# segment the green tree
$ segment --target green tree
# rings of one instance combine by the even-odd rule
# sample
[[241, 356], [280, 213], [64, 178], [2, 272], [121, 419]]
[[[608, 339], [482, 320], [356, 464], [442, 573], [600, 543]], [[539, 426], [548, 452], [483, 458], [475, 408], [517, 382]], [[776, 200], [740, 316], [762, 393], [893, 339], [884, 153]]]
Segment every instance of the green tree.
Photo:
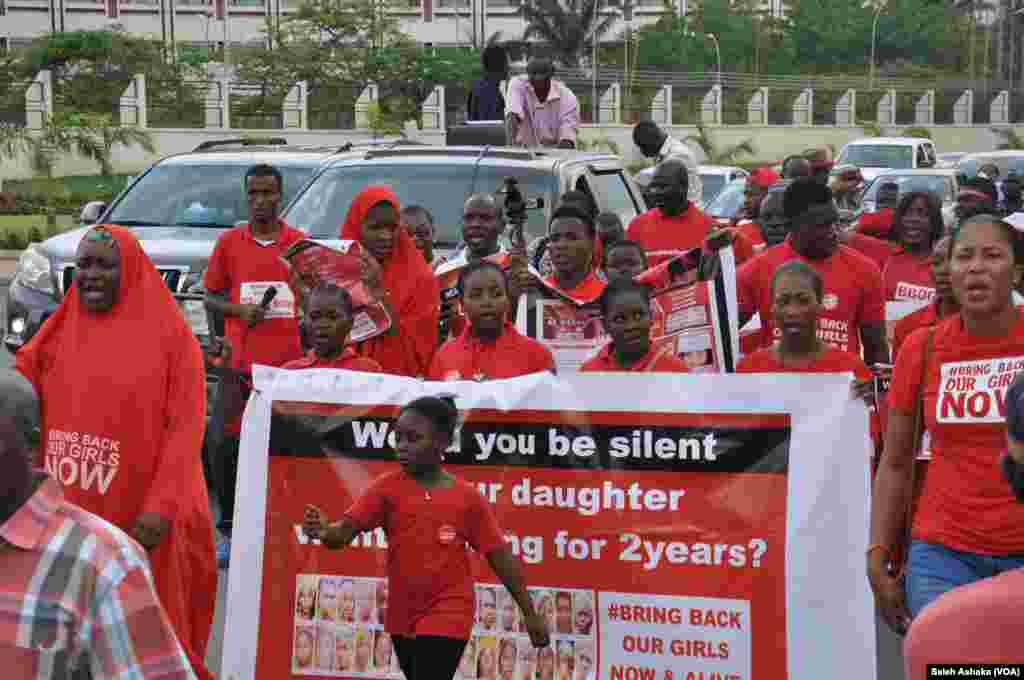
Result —
[[522, 3], [520, 11], [527, 25], [523, 35], [523, 41], [539, 39], [554, 50], [557, 60], [564, 65], [572, 67], [578, 66], [585, 50], [607, 35], [615, 23], [615, 16], [602, 16], [598, 14], [599, 0], [537, 0]]
[[[850, 66], [866, 67], [869, 62], [875, 4], [850, 3], [831, 0], [795, 0], [788, 16], [788, 29], [795, 48], [797, 63], [816, 66], [823, 71], [849, 71]], [[886, 0], [878, 19], [876, 41], [876, 65], [883, 65], [890, 61], [901, 60], [918, 63], [926, 63], [937, 58], [945, 48], [949, 36], [944, 7], [926, 0]]]
[[639, 29], [639, 62], [644, 68], [681, 69], [692, 72], [712, 72], [717, 69], [718, 61], [714, 43], [706, 35], [715, 34], [720, 47], [723, 71], [767, 72], [771, 73], [791, 71], [793, 67], [793, 52], [782, 22], [761, 16], [757, 7], [749, 0], [734, 2], [727, 0], [704, 0], [685, 18], [673, 12], [667, 13], [656, 22]]
[[409, 118], [419, 122], [423, 101], [437, 84], [468, 82], [479, 74], [479, 51], [456, 48], [426, 49], [419, 47], [403, 32], [392, 14], [382, 10], [379, 0], [315, 0], [300, 7], [294, 15], [283, 20], [280, 25], [268, 24], [265, 30], [274, 49], [254, 52], [239, 62], [239, 78], [261, 86], [264, 106], [277, 105], [294, 83], [305, 80], [314, 91], [318, 89], [348, 94], [348, 101], [333, 100], [334, 108], [350, 106], [360, 86], [373, 81], [382, 88], [377, 120], [380, 125], [399, 128]]

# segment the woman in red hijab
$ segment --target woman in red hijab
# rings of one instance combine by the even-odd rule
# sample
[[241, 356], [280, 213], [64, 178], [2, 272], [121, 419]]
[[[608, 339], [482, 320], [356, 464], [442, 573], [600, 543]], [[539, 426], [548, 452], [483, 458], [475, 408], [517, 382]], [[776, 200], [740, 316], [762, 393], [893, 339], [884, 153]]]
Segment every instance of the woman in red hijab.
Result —
[[416, 377], [426, 374], [436, 348], [440, 302], [438, 285], [431, 269], [409, 235], [400, 225], [400, 206], [397, 197], [389, 187], [371, 186], [359, 193], [352, 203], [340, 234], [341, 239], [358, 241], [368, 251], [366, 283], [371, 292], [385, 303], [392, 320], [389, 332], [361, 343], [359, 353], [378, 362], [385, 373]]
[[16, 368], [32, 382], [41, 399], [42, 465], [62, 486], [67, 499], [124, 530], [147, 549], [159, 598], [198, 677], [212, 679], [203, 662], [213, 620], [217, 584], [213, 525], [200, 457], [205, 423], [205, 377], [201, 349], [165, 283], [129, 230], [114, 226], [96, 226], [86, 233], [77, 252], [75, 282], [55, 313], [16, 355]]

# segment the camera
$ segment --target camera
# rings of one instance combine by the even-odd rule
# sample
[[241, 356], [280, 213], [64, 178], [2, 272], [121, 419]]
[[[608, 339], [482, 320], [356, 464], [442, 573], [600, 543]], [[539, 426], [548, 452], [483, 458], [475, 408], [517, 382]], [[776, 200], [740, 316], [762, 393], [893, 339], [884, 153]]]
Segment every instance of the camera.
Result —
[[528, 211], [544, 209], [544, 200], [540, 197], [533, 199], [526, 199], [520, 191], [517, 178], [512, 177], [506, 177], [503, 182], [503, 186], [497, 193], [504, 196], [503, 211], [506, 224], [510, 225], [510, 239], [513, 246], [525, 246], [525, 239], [523, 231]]

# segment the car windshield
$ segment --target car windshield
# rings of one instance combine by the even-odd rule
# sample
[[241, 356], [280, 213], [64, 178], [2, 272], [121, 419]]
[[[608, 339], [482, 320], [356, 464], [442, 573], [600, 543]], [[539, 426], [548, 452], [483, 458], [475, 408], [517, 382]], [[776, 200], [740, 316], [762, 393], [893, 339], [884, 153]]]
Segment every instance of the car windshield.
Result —
[[707, 202], [716, 197], [726, 184], [726, 176], [719, 174], [701, 174], [702, 194], [702, 201]]
[[527, 201], [543, 197], [545, 210], [529, 210], [525, 231], [527, 239], [545, 235], [547, 226], [547, 216], [558, 190], [555, 176], [549, 172], [506, 167], [462, 165], [386, 164], [334, 166], [316, 177], [290, 208], [286, 216], [287, 222], [317, 238], [337, 238], [349, 207], [360, 190], [370, 185], [388, 185], [395, 191], [403, 207], [418, 205], [426, 208], [432, 214], [435, 226], [435, 240], [439, 245], [453, 247], [461, 241], [462, 210], [465, 199], [473, 193], [497, 191], [506, 177], [513, 176], [518, 180], [520, 190]]
[[931, 192], [940, 198], [942, 202], [951, 202], [953, 198], [953, 184], [950, 177], [942, 175], [890, 175], [886, 174], [878, 177], [865, 191], [863, 201], [872, 202], [876, 201], [878, 190], [882, 183], [896, 183], [899, 187], [899, 191], [901, 195], [912, 192]]
[[746, 180], [736, 180], [731, 182], [705, 207], [704, 212], [710, 216], [720, 218], [731, 218], [738, 214], [744, 202], [744, 192], [746, 184]]
[[1011, 171], [1018, 176], [1024, 173], [1024, 152], [1020, 155], [1002, 155], [996, 156], [976, 155], [966, 156], [959, 161], [957, 169], [960, 174], [969, 177], [974, 177], [982, 166], [990, 164], [994, 165], [999, 169], [1000, 179], [1005, 178]]
[[909, 145], [882, 145], [859, 144], [847, 146], [843, 151], [836, 164], [851, 164], [859, 167], [878, 168], [908, 169], [913, 168], [913, 147]]
[[[238, 222], [248, 220], [247, 205], [244, 189], [244, 177], [249, 165], [235, 164], [192, 164], [174, 163], [157, 165], [143, 176], [114, 207], [107, 221], [118, 224], [135, 225], [181, 225], [217, 228], [229, 228]], [[283, 177], [282, 209], [295, 196], [317, 167], [311, 163], [308, 167], [276, 164]]]

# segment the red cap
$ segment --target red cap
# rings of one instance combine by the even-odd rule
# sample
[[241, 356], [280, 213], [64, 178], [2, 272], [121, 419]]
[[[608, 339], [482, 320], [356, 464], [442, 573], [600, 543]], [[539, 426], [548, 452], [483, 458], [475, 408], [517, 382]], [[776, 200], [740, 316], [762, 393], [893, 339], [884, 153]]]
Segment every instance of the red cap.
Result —
[[774, 171], [767, 167], [762, 166], [757, 168], [752, 171], [748, 178], [748, 182], [752, 184], [766, 189], [780, 180], [780, 176]]

